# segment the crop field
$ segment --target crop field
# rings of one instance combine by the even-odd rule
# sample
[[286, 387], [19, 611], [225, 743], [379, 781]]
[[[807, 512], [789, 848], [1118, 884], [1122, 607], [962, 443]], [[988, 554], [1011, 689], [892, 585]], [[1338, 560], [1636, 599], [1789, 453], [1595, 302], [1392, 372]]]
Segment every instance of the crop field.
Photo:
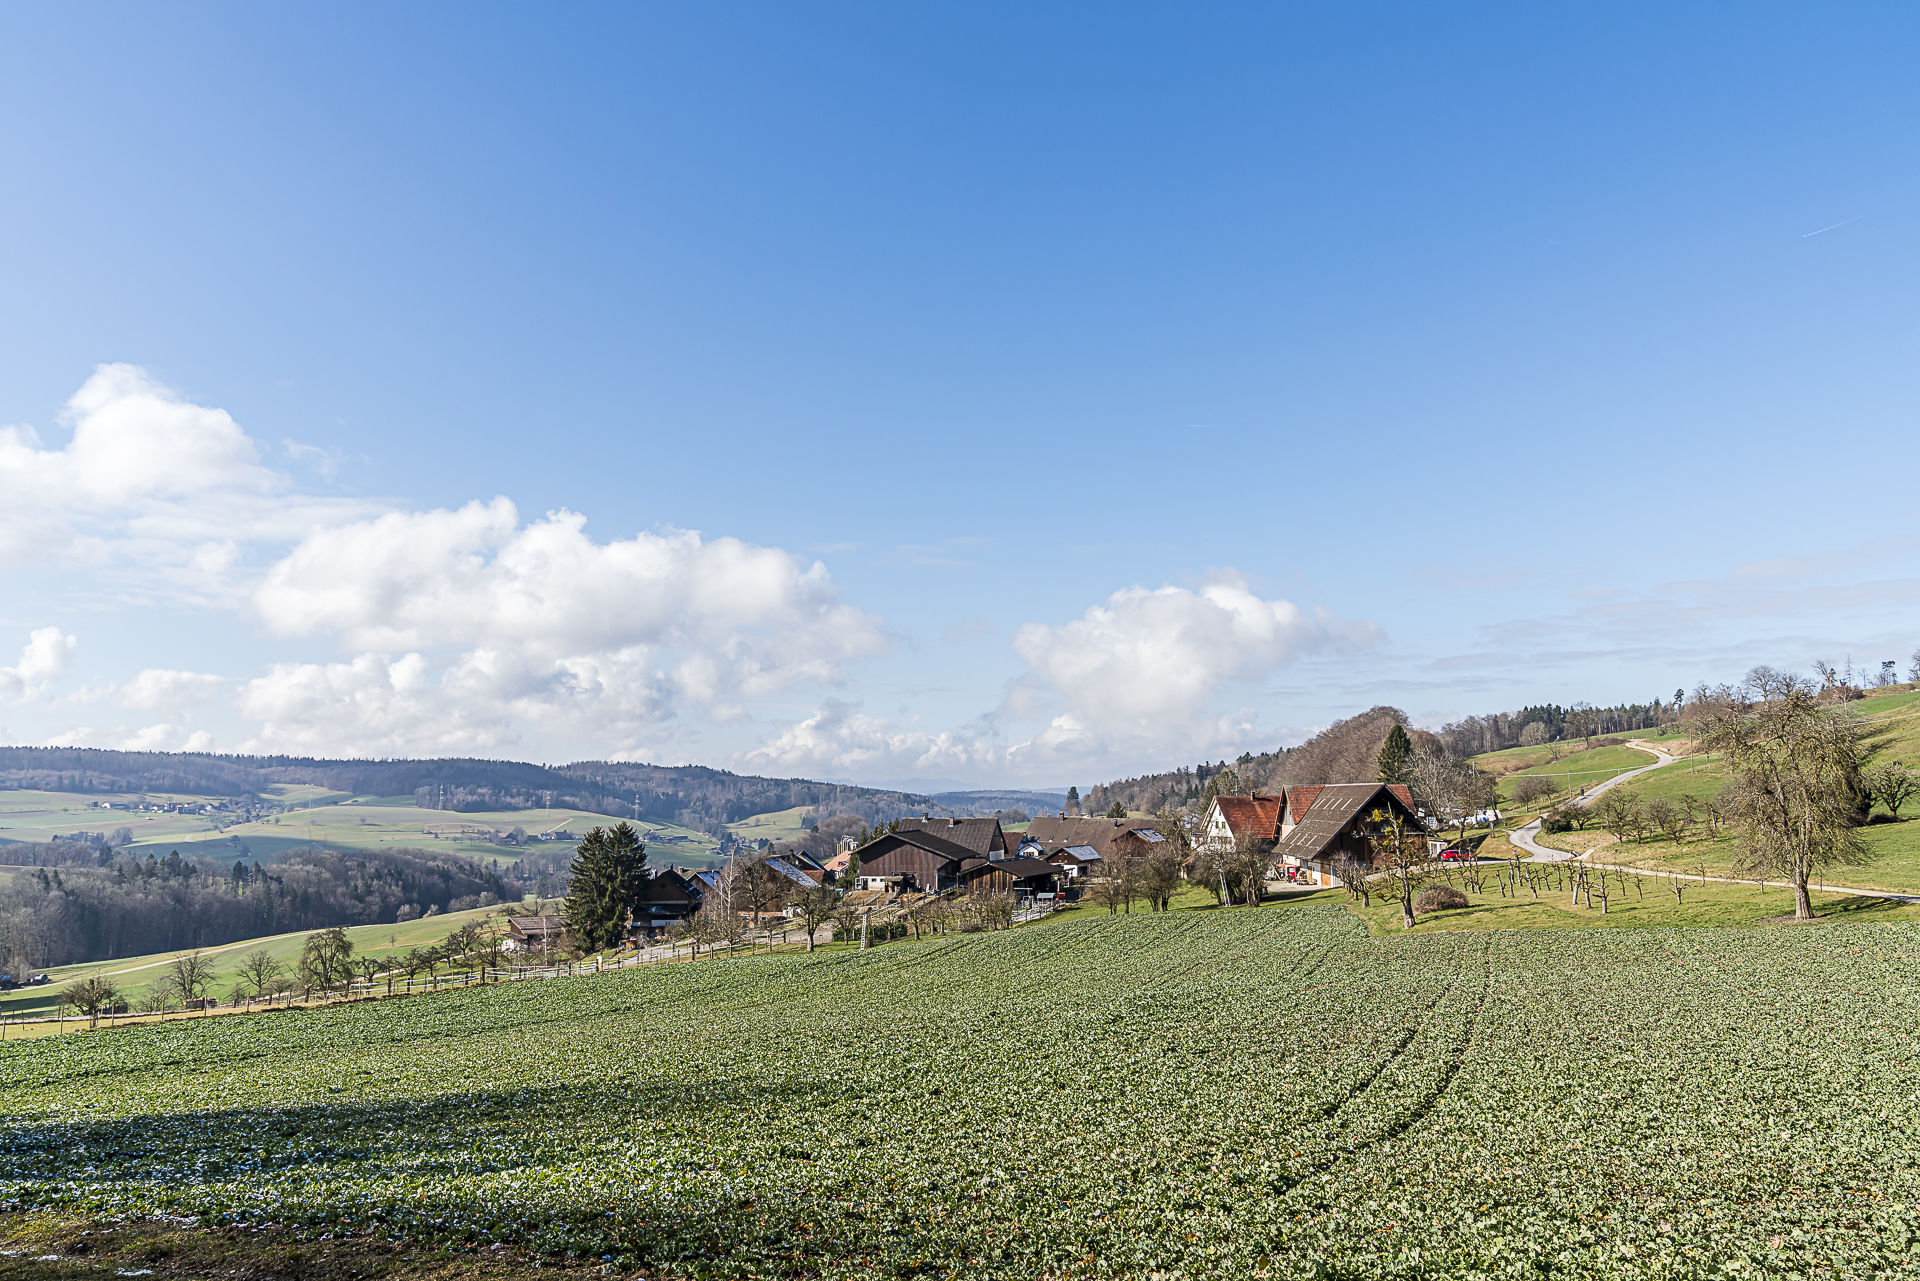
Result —
[[[270, 862], [287, 851], [315, 844], [342, 849], [374, 849], [410, 846], [442, 849], [475, 858], [515, 862], [525, 848], [493, 843], [490, 836], [520, 828], [530, 836], [561, 829], [580, 837], [593, 826], [617, 823], [619, 818], [577, 810], [551, 809], [467, 813], [416, 809], [412, 797], [357, 796], [313, 786], [279, 785], [263, 798], [276, 812], [247, 824], [226, 821], [235, 816], [139, 812], [126, 806], [153, 801], [203, 801], [208, 798], [154, 793], [116, 795], [0, 790], [0, 863], [6, 863], [4, 842], [43, 842], [81, 832], [111, 833], [122, 826], [131, 829], [133, 847], [148, 853], [177, 848], [184, 854], [221, 860], [240, 858]], [[642, 823], [658, 854], [682, 865], [707, 866], [717, 861], [716, 841], [706, 833], [650, 821]], [[743, 834], [788, 839], [799, 836], [801, 810], [751, 817], [738, 826]], [[112, 802], [114, 809], [99, 809], [98, 801]]]
[[1920, 932], [1905, 923], [1786, 929], [1457, 932], [1374, 938], [1340, 906], [1081, 920], [855, 952], [723, 960], [294, 1014], [260, 1015], [55, 1038], [0, 1050], [0, 1198], [28, 1221], [164, 1213], [215, 1225], [293, 1225], [315, 1257], [366, 1236], [424, 1256], [432, 1245], [474, 1260], [605, 1261], [624, 1273], [704, 1277], [1503, 1276], [1909, 1275], [1920, 1269], [1916, 1016], [1920, 1010]]
[[[409, 846], [445, 849], [471, 857], [516, 862], [525, 847], [495, 844], [489, 838], [495, 833], [511, 833], [517, 826], [531, 838], [562, 829], [577, 839], [594, 826], [619, 822], [618, 818], [572, 809], [539, 809], [473, 813], [416, 809], [409, 798], [338, 797], [331, 800], [215, 831], [208, 827], [198, 840], [214, 844], [197, 847], [183, 840], [173, 842], [184, 852], [228, 856], [213, 845], [246, 844], [256, 858], [315, 843], [333, 848], [375, 849]], [[710, 861], [715, 844], [711, 836], [672, 826], [648, 822], [642, 828], [681, 839], [657, 843], [660, 852], [671, 850], [684, 861]], [[136, 827], [136, 844], [149, 843]]]

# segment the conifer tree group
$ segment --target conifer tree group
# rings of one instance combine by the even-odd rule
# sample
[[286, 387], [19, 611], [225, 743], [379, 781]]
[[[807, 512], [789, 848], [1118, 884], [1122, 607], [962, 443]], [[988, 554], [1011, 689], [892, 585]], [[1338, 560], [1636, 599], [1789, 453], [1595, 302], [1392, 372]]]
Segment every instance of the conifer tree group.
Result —
[[1405, 782], [1409, 760], [1412, 753], [1412, 745], [1404, 727], [1396, 723], [1390, 729], [1378, 757], [1378, 780], [1388, 784]]
[[581, 842], [570, 870], [571, 879], [564, 913], [569, 931], [584, 950], [597, 953], [623, 941], [629, 916], [644, 894], [646, 853], [636, 828], [624, 820], [611, 828], [594, 827]]

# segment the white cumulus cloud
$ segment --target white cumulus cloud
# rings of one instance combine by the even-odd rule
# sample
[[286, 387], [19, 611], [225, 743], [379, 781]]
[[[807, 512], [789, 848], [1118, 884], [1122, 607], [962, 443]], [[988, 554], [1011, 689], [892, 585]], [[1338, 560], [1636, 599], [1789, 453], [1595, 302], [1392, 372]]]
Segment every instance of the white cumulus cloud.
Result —
[[148, 668], [141, 671], [115, 691], [117, 701], [127, 708], [152, 711], [178, 712], [203, 704], [214, 697], [230, 684], [227, 678], [218, 675], [177, 670]]
[[828, 698], [818, 712], [789, 727], [761, 745], [734, 757], [735, 766], [745, 771], [778, 776], [833, 774], [860, 777], [892, 775], [976, 774], [1001, 770], [1007, 763], [1007, 747], [950, 731], [931, 733], [859, 712], [854, 705]]
[[1057, 626], [1029, 623], [1018, 630], [1013, 645], [1040, 684], [1060, 699], [1074, 723], [1103, 736], [1185, 739], [1216, 716], [1214, 700], [1228, 686], [1256, 681], [1304, 656], [1351, 650], [1376, 643], [1382, 636], [1376, 623], [1345, 621], [1303, 610], [1289, 601], [1261, 599], [1243, 582], [1229, 577], [1193, 590], [1177, 586], [1123, 588], [1079, 618]]
[[65, 444], [49, 448], [31, 425], [0, 426], [0, 487], [9, 497], [0, 508], [0, 569], [44, 562], [86, 568], [138, 584], [145, 593], [169, 592], [201, 599], [233, 590], [234, 571], [254, 542], [286, 544], [312, 526], [366, 513], [369, 504], [294, 493], [284, 475], [262, 464], [257, 445], [226, 411], [191, 403], [131, 364], [102, 364], [66, 404], [59, 421], [72, 432]]
[[[864, 714], [848, 704], [829, 699], [819, 711], [733, 758], [737, 768], [766, 772], [864, 775], [937, 773], [988, 780], [1055, 781], [1073, 771], [1163, 768], [1167, 761], [1268, 746], [1250, 706], [1219, 706], [1227, 696], [1305, 656], [1354, 650], [1377, 643], [1382, 633], [1374, 623], [1345, 621], [1280, 600], [1262, 599], [1238, 578], [1224, 578], [1201, 587], [1125, 588], [1064, 625], [1027, 624], [1017, 631], [1012, 645], [1029, 669], [977, 734], [935, 731]], [[1007, 733], [1002, 727], [1036, 721], [1041, 727], [1024, 735]]]
[[586, 535], [584, 516], [563, 510], [524, 525], [509, 499], [451, 509], [394, 513], [313, 532], [268, 570], [253, 597], [260, 617], [278, 635], [331, 635], [358, 655], [340, 664], [279, 664], [244, 688], [240, 710], [262, 725], [252, 747], [362, 753], [487, 751], [518, 740], [524, 730], [560, 737], [590, 736], [602, 750], [624, 751], [649, 728], [689, 710], [711, 709], [716, 720], [738, 719], [738, 700], [839, 679], [844, 663], [885, 652], [889, 644], [878, 620], [843, 602], [820, 563], [804, 563], [783, 550], [678, 530], [599, 542]]
[[50, 626], [32, 631], [16, 665], [0, 668], [0, 701], [20, 701], [36, 697], [43, 693], [67, 670], [78, 644], [76, 636], [63, 633], [59, 628]]

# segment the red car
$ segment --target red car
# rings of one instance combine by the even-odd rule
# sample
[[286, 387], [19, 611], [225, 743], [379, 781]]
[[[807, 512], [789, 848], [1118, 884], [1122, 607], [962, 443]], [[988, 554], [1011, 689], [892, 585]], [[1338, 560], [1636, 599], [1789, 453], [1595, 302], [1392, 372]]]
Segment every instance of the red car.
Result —
[[1443, 860], [1455, 860], [1466, 861], [1471, 860], [1472, 855], [1458, 848], [1447, 848], [1440, 853], [1439, 858]]

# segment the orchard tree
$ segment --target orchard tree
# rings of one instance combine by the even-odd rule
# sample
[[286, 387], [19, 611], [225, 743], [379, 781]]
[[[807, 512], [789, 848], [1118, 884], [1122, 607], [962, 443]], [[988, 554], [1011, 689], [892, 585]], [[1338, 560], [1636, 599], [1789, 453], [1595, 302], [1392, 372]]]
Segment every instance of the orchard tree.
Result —
[[60, 997], [61, 1004], [88, 1018], [90, 1027], [97, 1027], [99, 1016], [120, 1003], [121, 995], [112, 983], [104, 977], [94, 975], [66, 989]]
[[285, 972], [285, 965], [274, 956], [268, 948], [260, 947], [241, 957], [240, 973], [257, 997], [265, 996], [270, 985]]
[[1765, 697], [1717, 719], [1705, 737], [1706, 750], [1722, 753], [1733, 781], [1725, 795], [1726, 815], [1740, 842], [1735, 871], [1784, 880], [1794, 887], [1796, 919], [1812, 919], [1809, 881], [1825, 867], [1866, 864], [1872, 856], [1855, 829], [1864, 820], [1868, 789], [1863, 776], [1863, 727], [1849, 712], [1820, 708], [1810, 683], [1776, 682]]
[[166, 974], [167, 980], [185, 1003], [203, 1000], [214, 979], [214, 966], [210, 957], [196, 949], [175, 956], [167, 963]]
[[817, 886], [803, 892], [795, 901], [806, 936], [808, 952], [815, 949], [815, 934], [819, 928], [830, 920], [839, 906], [839, 896], [823, 886]]
[[1389, 806], [1375, 809], [1366, 816], [1369, 825], [1368, 840], [1372, 854], [1373, 879], [1380, 887], [1380, 892], [1396, 901], [1401, 906], [1404, 928], [1411, 929], [1415, 926], [1414, 899], [1419, 889], [1431, 875], [1434, 864], [1427, 838], [1424, 834], [1409, 827], [1397, 809]]
[[1897, 821], [1900, 807], [1920, 789], [1920, 779], [1905, 769], [1900, 761], [1894, 762], [1866, 772], [1863, 777], [1865, 785], [1873, 800], [1885, 806]]

